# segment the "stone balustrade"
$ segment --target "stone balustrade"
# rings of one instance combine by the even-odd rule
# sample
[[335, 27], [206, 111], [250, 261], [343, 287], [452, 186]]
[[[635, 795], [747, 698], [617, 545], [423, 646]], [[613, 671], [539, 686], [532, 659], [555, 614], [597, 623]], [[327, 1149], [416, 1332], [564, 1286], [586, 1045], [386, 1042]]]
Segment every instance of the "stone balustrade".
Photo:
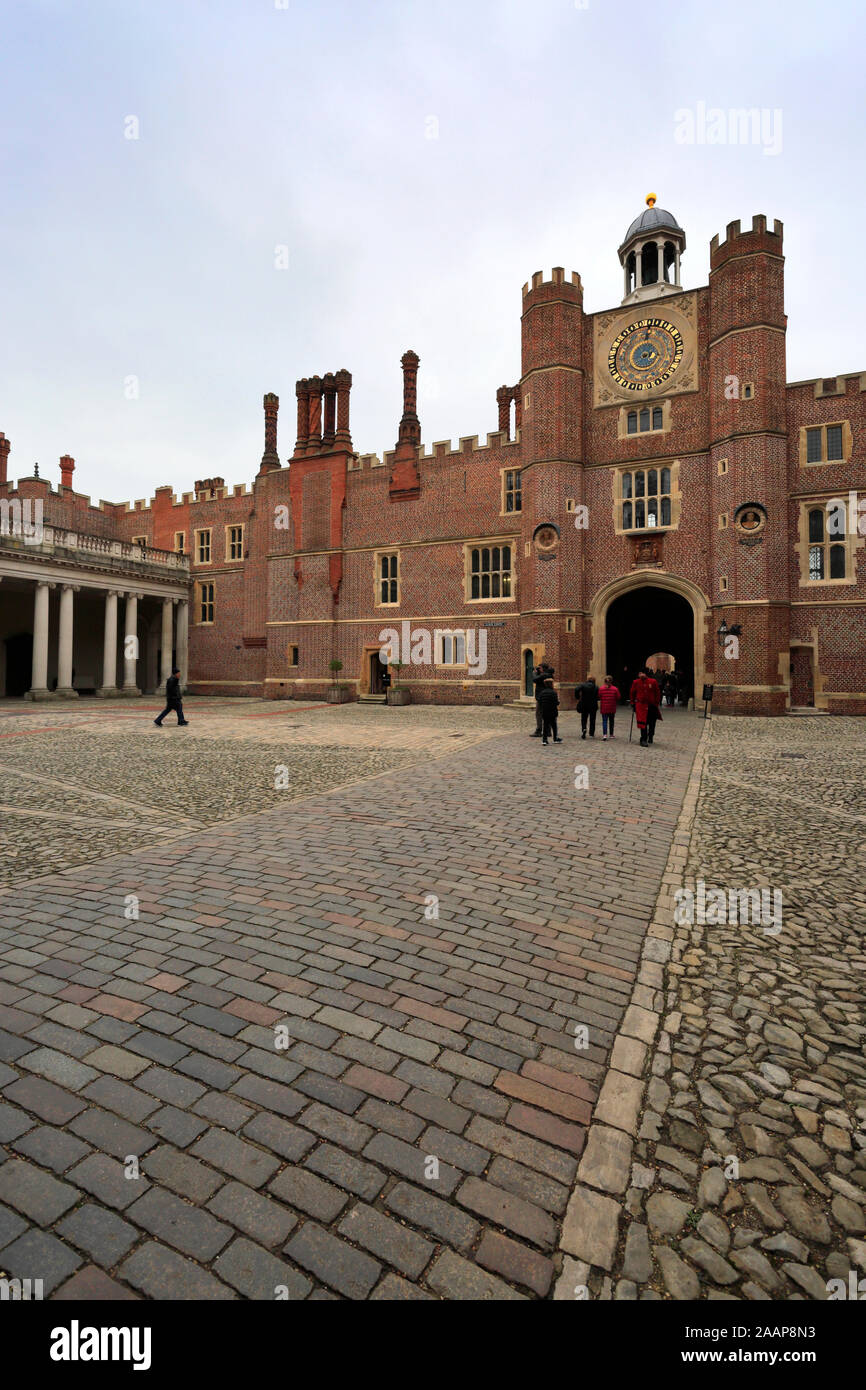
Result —
[[106, 538], [33, 522], [22, 526], [0, 527], [0, 548], [7, 550], [24, 551], [40, 556], [55, 555], [59, 557], [65, 552], [72, 552], [80, 559], [92, 556], [101, 560], [109, 560], [124, 567], [142, 565], [159, 567], [185, 577], [189, 576], [190, 560], [187, 554], [115, 539]]

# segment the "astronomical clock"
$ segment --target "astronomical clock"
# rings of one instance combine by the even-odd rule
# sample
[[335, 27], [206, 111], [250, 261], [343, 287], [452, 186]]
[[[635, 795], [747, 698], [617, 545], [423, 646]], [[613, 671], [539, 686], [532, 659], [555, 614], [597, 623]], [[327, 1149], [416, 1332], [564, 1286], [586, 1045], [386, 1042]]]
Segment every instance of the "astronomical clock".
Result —
[[594, 405], [611, 405], [657, 398], [670, 394], [696, 390], [698, 386], [696, 314], [696, 295], [684, 294], [673, 300], [651, 301], [595, 316], [594, 369]]
[[684, 347], [682, 335], [676, 326], [663, 318], [649, 317], [629, 324], [614, 338], [608, 353], [608, 372], [615, 382], [625, 390], [638, 393], [648, 391], [670, 380], [681, 363]]

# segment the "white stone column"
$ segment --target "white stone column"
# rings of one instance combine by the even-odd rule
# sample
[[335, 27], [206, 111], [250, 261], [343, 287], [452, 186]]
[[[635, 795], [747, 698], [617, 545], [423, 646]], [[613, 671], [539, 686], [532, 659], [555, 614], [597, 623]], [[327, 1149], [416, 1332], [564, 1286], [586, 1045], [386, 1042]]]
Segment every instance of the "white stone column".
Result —
[[635, 251], [636, 266], [635, 275], [635, 288], [640, 289], [642, 282], [642, 247], [640, 244]]
[[49, 620], [49, 590], [55, 586], [43, 581], [38, 581], [35, 590], [31, 688], [26, 697], [32, 700], [43, 700], [51, 697], [47, 687]]
[[136, 684], [136, 668], [138, 656], [137, 617], [137, 594], [133, 592], [126, 593], [124, 641], [124, 676], [122, 694], [126, 696], [137, 696], [141, 693]]
[[624, 262], [624, 295], [627, 297], [630, 291], [629, 281], [628, 256], [626, 256]]
[[656, 241], [657, 253], [657, 280], [659, 284], [664, 283], [664, 248], [665, 244], [663, 240], [661, 241]]
[[58, 677], [57, 696], [63, 698], [77, 698], [77, 692], [73, 687], [73, 615], [74, 595], [79, 589], [78, 585], [64, 584], [61, 589], [59, 618]]
[[674, 249], [675, 257], [674, 267], [675, 273], [675, 278], [674, 283], [679, 286], [680, 282], [680, 252], [679, 245], [675, 243]]
[[109, 589], [105, 594], [102, 682], [100, 689], [96, 692], [99, 697], [105, 698], [116, 697], [119, 693], [116, 682], [117, 678], [117, 608], [118, 592]]
[[184, 599], [178, 602], [177, 633], [176, 645], [177, 655], [177, 664], [180, 669], [180, 679], [181, 693], [185, 691], [188, 680], [188, 642], [189, 604], [188, 600]]
[[162, 601], [161, 657], [160, 683], [162, 688], [171, 674], [172, 658], [173, 613], [174, 599], [167, 598]]

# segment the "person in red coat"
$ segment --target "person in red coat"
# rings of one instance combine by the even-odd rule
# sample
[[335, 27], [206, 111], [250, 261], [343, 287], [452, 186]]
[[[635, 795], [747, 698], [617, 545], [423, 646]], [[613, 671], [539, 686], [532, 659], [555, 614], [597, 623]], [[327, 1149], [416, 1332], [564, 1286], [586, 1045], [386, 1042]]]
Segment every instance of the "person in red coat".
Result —
[[660, 705], [660, 691], [657, 681], [648, 675], [646, 667], [632, 684], [629, 698], [632, 705], [640, 732], [640, 746], [652, 745], [656, 721], [661, 720]]
[[603, 740], [607, 740], [609, 732], [610, 739], [614, 738], [614, 725], [617, 706], [621, 697], [618, 688], [613, 685], [611, 676], [607, 675], [599, 691], [599, 704], [602, 718], [603, 734]]

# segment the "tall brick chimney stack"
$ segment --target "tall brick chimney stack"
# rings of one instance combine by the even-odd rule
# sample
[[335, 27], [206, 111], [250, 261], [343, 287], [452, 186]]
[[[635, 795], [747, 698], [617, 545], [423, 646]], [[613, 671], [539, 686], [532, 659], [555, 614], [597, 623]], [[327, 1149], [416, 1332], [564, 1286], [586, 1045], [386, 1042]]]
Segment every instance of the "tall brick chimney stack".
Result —
[[421, 426], [416, 412], [417, 398], [417, 373], [420, 360], [417, 354], [410, 349], [402, 356], [401, 363], [403, 371], [403, 415], [399, 427], [398, 444], [407, 442], [415, 446], [421, 445]]
[[263, 396], [263, 402], [265, 418], [265, 444], [259, 471], [260, 475], [279, 469], [280, 463], [277, 451], [277, 420], [279, 405], [279, 399], [276, 394], [269, 392]]
[[418, 464], [418, 451], [421, 441], [421, 429], [416, 409], [417, 397], [417, 374], [420, 358], [411, 348], [402, 356], [401, 363], [403, 371], [403, 415], [400, 422], [397, 443], [394, 455], [394, 466], [389, 481], [389, 497], [391, 501], [404, 501], [413, 500], [420, 496], [421, 479]]
[[308, 393], [308, 436], [306, 448], [307, 455], [321, 453], [322, 441], [322, 401], [323, 385], [322, 380], [318, 375], [307, 379]]
[[336, 432], [336, 408], [337, 390], [335, 378], [333, 372], [327, 372], [322, 379], [323, 405], [323, 419], [322, 448], [325, 453], [333, 448]]
[[296, 381], [297, 413], [298, 418], [297, 429], [297, 439], [294, 452], [295, 457], [302, 456], [306, 451], [309, 435], [309, 382], [307, 378]]
[[67, 454], [60, 458], [61, 487], [72, 491], [72, 476], [75, 466], [75, 462], [73, 458]]
[[352, 375], [347, 369], [340, 369], [335, 375], [335, 380], [337, 396], [337, 419], [335, 443], [338, 447], [343, 447], [351, 451], [352, 445], [350, 430], [350, 392], [352, 384]]
[[0, 484], [6, 483], [7, 479], [8, 456], [11, 450], [11, 442], [6, 438], [5, 433], [0, 432]]
[[510, 439], [510, 413], [513, 394], [513, 388], [503, 385], [496, 391], [496, 397], [498, 408], [498, 431], [505, 434], [506, 439]]

